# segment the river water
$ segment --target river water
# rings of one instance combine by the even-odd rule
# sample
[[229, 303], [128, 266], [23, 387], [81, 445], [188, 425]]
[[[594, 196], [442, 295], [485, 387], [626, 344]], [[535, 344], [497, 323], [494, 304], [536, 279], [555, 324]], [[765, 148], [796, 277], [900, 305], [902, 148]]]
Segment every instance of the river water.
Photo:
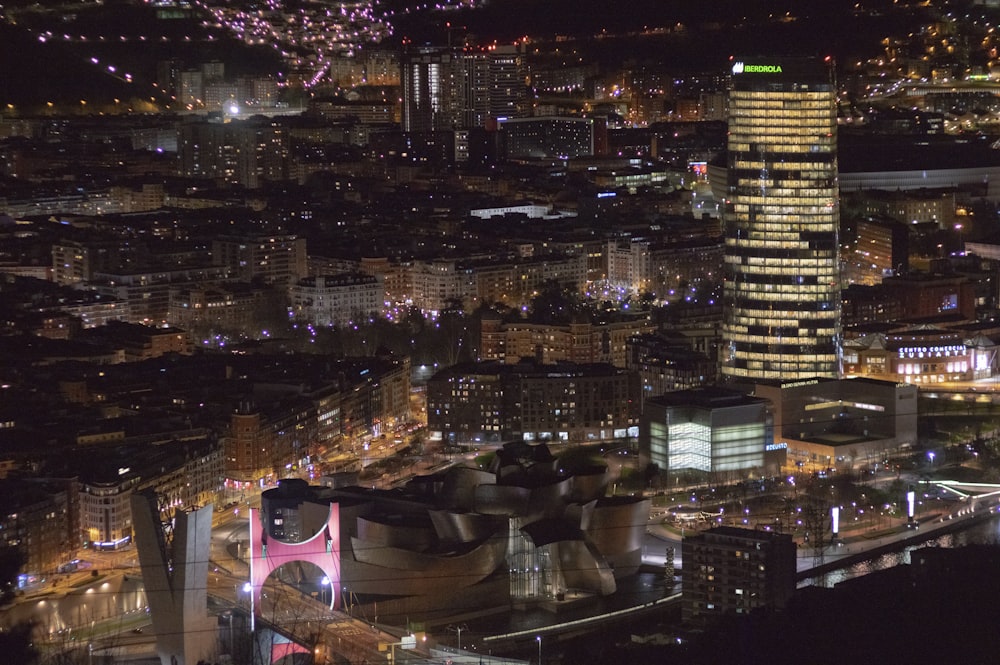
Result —
[[[87, 629], [93, 635], [95, 623], [111, 620], [122, 620], [131, 615], [145, 615], [147, 602], [142, 580], [136, 576], [128, 577], [119, 573], [83, 581], [61, 589], [23, 598], [16, 604], [0, 612], [0, 631], [21, 623], [28, 622], [35, 624], [38, 634], [52, 636]], [[5, 662], [0, 655], [0, 662]]]
[[864, 561], [859, 562], [798, 582], [798, 587], [811, 586], [831, 587], [840, 582], [881, 570], [887, 569], [902, 564], [910, 564], [910, 552], [923, 547], [959, 547], [975, 544], [996, 545], [1000, 544], [1000, 515], [981, 521], [977, 521], [967, 528], [929, 538], [925, 541], [904, 546], [897, 551], [885, 553]]

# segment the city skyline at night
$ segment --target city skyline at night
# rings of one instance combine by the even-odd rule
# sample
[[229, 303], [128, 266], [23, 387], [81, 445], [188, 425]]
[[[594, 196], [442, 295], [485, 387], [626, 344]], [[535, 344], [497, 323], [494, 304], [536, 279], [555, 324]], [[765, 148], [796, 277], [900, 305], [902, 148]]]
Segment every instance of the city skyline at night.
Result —
[[992, 608], [1000, 465], [1000, 5], [992, 0], [777, 1], [441, 0], [71, 0], [58, 4], [13, 0], [0, 6], [0, 512], [0, 652], [25, 665], [370, 665], [603, 665], [613, 663], [991, 662], [999, 648]]

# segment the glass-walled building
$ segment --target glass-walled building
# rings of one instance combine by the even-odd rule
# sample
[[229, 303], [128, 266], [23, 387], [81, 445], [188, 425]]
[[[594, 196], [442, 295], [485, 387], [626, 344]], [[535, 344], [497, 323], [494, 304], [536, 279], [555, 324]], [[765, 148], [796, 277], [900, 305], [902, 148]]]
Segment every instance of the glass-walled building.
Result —
[[709, 473], [740, 472], [764, 468], [770, 464], [780, 465], [780, 460], [773, 460], [767, 453], [773, 450], [773, 425], [767, 400], [720, 388], [701, 388], [672, 392], [645, 400], [639, 439], [641, 463], [654, 464], [663, 472], [693, 471]]
[[724, 315], [722, 332], [721, 373], [728, 382], [737, 383], [839, 376], [840, 312], [840, 287], [838, 271], [838, 233], [839, 217], [836, 146], [836, 92], [829, 63], [811, 59], [746, 59], [734, 59], [729, 104], [728, 170], [724, 222], [725, 248]]

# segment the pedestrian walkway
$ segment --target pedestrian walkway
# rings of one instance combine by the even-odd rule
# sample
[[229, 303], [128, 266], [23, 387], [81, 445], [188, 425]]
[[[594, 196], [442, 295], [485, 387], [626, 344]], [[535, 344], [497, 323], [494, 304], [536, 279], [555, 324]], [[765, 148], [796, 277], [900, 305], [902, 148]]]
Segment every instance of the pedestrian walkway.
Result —
[[[979, 483], [963, 483], [946, 481], [923, 481], [926, 485], [940, 486], [957, 499], [928, 507], [933, 502], [925, 502], [924, 513], [919, 515], [910, 523], [904, 518], [894, 518], [897, 523], [893, 526], [877, 529], [862, 527], [844, 529], [832, 543], [828, 543], [820, 550], [798, 540], [797, 572], [800, 579], [832, 569], [845, 566], [912, 543], [919, 543], [935, 537], [941, 533], [961, 529], [966, 521], [982, 519], [1000, 513], [1000, 485], [990, 485]], [[685, 530], [689, 535], [700, 531], [695, 529], [680, 529], [680, 533], [657, 520], [647, 525], [647, 533], [663, 544], [644, 548], [643, 564], [654, 566], [666, 566], [665, 553], [668, 547], [674, 548], [674, 566], [678, 571], [683, 567], [682, 542]]]
[[908, 544], [926, 541], [946, 532], [958, 530], [970, 522], [988, 518], [1000, 514], [1000, 503], [995, 492], [989, 492], [946, 507], [921, 516], [912, 523], [872, 532], [846, 532], [818, 552], [807, 546], [800, 546], [797, 561], [797, 571], [800, 579], [817, 573], [846, 565], [853, 561], [864, 560], [885, 551], [897, 549]]

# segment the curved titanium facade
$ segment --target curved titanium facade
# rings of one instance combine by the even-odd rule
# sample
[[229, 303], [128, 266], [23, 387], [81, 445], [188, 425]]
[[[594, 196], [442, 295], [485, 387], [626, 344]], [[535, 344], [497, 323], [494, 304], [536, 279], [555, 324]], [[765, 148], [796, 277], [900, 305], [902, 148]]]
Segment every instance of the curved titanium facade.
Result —
[[351, 539], [352, 558], [344, 559], [344, 579], [357, 594], [418, 595], [440, 592], [442, 584], [457, 590], [479, 583], [502, 565], [506, 551], [506, 540], [495, 537], [481, 543], [467, 552], [451, 555], [417, 552], [403, 548], [376, 546], [356, 538]]
[[487, 539], [499, 531], [501, 525], [495, 517], [469, 512], [457, 512], [445, 509], [428, 511], [435, 530], [443, 541], [457, 543], [470, 543]]
[[727, 195], [724, 220], [725, 258], [723, 345], [720, 370], [724, 378], [733, 382], [772, 381], [839, 376], [840, 312], [840, 288], [838, 268], [838, 236], [839, 218], [836, 143], [836, 92], [827, 63], [805, 59], [774, 60], [746, 59], [734, 61], [730, 100]]
[[[255, 565], [251, 568], [256, 594], [264, 580], [280, 564], [298, 560], [313, 562], [339, 587], [356, 594], [401, 598], [422, 598], [418, 604], [445, 603], [440, 607], [457, 607], [456, 601], [468, 588], [492, 585], [506, 573], [508, 599], [491, 594], [491, 600], [502, 604], [511, 599], [523, 604], [556, 598], [569, 589], [597, 595], [615, 593], [616, 578], [637, 572], [650, 501], [641, 497], [603, 498], [609, 475], [605, 466], [585, 467], [577, 474], [562, 471], [544, 444], [530, 445], [519, 442], [503, 446], [491, 473], [456, 466], [393, 491], [369, 491], [359, 487], [332, 489], [314, 487], [300, 481], [287, 480], [262, 495], [264, 533], [251, 535]], [[282, 542], [276, 534], [284, 536], [293, 542]]]
[[596, 549], [607, 561], [614, 571], [614, 576], [618, 578], [636, 573], [641, 564], [643, 539], [649, 515], [650, 500], [632, 497], [609, 497], [598, 500], [585, 528], [585, 533]]
[[614, 572], [607, 561], [597, 550], [593, 543], [583, 540], [574, 541], [568, 540], [557, 543], [555, 552], [559, 570], [567, 588], [574, 589], [585, 589], [601, 595], [613, 594], [617, 589]]

